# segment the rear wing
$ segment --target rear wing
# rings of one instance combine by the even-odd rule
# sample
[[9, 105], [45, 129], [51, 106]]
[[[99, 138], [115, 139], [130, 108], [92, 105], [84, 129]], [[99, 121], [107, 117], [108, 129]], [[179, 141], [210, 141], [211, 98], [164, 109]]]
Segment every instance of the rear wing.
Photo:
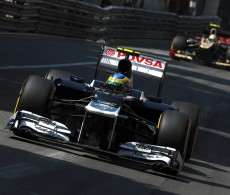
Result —
[[97, 71], [100, 65], [101, 66], [115, 68], [117, 67], [120, 60], [125, 58], [130, 60], [132, 63], [132, 71], [134, 71], [153, 76], [160, 79], [160, 82], [158, 90], [157, 96], [160, 96], [160, 94], [166, 70], [167, 64], [166, 62], [155, 58], [139, 54], [141, 53], [131, 49], [121, 48], [120, 47], [116, 48], [105, 46], [103, 46], [101, 50], [100, 56], [97, 65], [95, 75], [95, 80], [97, 76]]
[[230, 32], [224, 30], [217, 25], [216, 27], [216, 25], [212, 26], [214, 25], [210, 26], [204, 27], [203, 31], [203, 35], [209, 36], [210, 35], [210, 31], [213, 29], [217, 30], [216, 31], [216, 36], [222, 38], [226, 39], [230, 38]]

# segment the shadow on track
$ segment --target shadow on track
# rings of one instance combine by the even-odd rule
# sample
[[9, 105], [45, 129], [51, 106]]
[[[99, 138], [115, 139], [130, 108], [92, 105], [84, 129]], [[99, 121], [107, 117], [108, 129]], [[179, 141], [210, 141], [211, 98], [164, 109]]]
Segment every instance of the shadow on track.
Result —
[[48, 157], [35, 154], [22, 150], [4, 146], [0, 146], [0, 151], [2, 159], [0, 163], [1, 166], [0, 171], [0, 182], [1, 186], [0, 190], [0, 194], [15, 194], [19, 195], [40, 194], [109, 194], [114, 195], [121, 194], [145, 194], [147, 195], [152, 194], [175, 195], [175, 193], [171, 193], [160, 189], [156, 186], [143, 183], [114, 174], [107, 173], [77, 165], [73, 163], [62, 160], [56, 159], [52, 157]]

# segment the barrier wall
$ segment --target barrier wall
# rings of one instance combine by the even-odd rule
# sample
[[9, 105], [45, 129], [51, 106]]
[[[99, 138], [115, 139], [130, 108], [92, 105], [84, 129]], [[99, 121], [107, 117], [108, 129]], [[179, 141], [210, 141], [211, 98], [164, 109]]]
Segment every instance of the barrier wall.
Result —
[[131, 39], [169, 39], [178, 34], [189, 36], [201, 33], [203, 27], [210, 22], [220, 22], [220, 18], [207, 16], [203, 17], [181, 16], [172, 13], [152, 11], [142, 9], [138, 9], [126, 7], [118, 7], [112, 6], [104, 8], [83, 2], [71, 0], [2, 0], [0, 4], [1, 9], [0, 16], [0, 31], [39, 33], [81, 38], [82, 39], [98, 40], [102, 39], [106, 41], [110, 40]]

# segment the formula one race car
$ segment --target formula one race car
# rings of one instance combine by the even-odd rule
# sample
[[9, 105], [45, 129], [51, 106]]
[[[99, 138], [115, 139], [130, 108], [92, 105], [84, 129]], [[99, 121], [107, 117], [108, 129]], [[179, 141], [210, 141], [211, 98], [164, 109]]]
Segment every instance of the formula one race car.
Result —
[[210, 65], [220, 65], [225, 67], [230, 66], [230, 33], [225, 31], [221, 29], [219, 25], [215, 24], [210, 24], [209, 26], [205, 27], [203, 31], [202, 36], [197, 36], [193, 38], [186, 39], [185, 37], [181, 36], [177, 36], [173, 39], [169, 55], [173, 59], [178, 60], [182, 59], [192, 61], [203, 64]]
[[[176, 101], [169, 105], [161, 102], [160, 94], [165, 74], [167, 63], [157, 59], [143, 55], [138, 52], [129, 49], [121, 48], [115, 48], [104, 46], [101, 50], [99, 59], [96, 68], [94, 80], [89, 84], [85, 83], [84, 79], [68, 72], [57, 70], [50, 70], [45, 77], [31, 75], [24, 83], [21, 89], [15, 108], [14, 114], [9, 121], [7, 127], [15, 134], [19, 136], [25, 136], [29, 138], [48, 138], [54, 140], [63, 141], [81, 147], [93, 149], [102, 152], [110, 153], [116, 156], [146, 164], [157, 170], [169, 170], [175, 173], [179, 172], [182, 168], [184, 161], [188, 160], [191, 156], [200, 119], [200, 110], [198, 106], [190, 103]], [[142, 74], [147, 74], [157, 78], [159, 82], [157, 95], [146, 98], [144, 92], [133, 88], [133, 71]], [[99, 67], [103, 67], [115, 69], [115, 73], [111, 75], [106, 82], [97, 79]]]

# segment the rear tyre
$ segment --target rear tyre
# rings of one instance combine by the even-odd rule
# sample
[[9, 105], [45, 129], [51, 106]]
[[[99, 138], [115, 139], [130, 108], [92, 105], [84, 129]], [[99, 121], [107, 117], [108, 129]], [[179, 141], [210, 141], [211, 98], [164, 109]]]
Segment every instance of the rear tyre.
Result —
[[44, 78], [39, 76], [31, 75], [24, 83], [21, 89], [15, 108], [14, 112], [18, 111], [19, 110], [24, 110], [29, 111], [42, 116], [47, 116], [49, 112], [50, 102], [52, 98], [54, 91], [54, 83]]
[[187, 151], [185, 158], [185, 161], [188, 161], [191, 157], [194, 147], [197, 133], [199, 128], [200, 119], [201, 115], [201, 111], [199, 107], [196, 105], [190, 103], [184, 102], [174, 101], [172, 104], [172, 106], [176, 108], [180, 112], [181, 112], [185, 114], [189, 117], [190, 123], [190, 132]]
[[157, 145], [166, 146], [174, 148], [180, 151], [182, 158], [184, 159], [186, 155], [188, 140], [189, 120], [188, 116], [182, 113], [172, 110], [166, 110], [168, 111], [164, 111], [161, 117], [158, 128], [159, 128], [158, 136], [157, 141]]
[[49, 71], [45, 76], [46, 79], [53, 81], [59, 78], [68, 79], [70, 79], [72, 75], [71, 73], [64, 71], [52, 69], [52, 70]]

